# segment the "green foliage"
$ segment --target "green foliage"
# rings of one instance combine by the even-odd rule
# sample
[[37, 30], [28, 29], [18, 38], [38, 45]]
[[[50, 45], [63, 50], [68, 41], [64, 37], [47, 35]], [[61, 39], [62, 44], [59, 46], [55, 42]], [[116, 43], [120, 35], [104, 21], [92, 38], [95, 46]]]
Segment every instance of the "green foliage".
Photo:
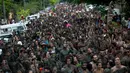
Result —
[[32, 14], [37, 12], [38, 10], [39, 12], [39, 6], [38, 5], [39, 3], [35, 1], [31, 1], [31, 2], [25, 4], [24, 10], [25, 9], [30, 9], [30, 11]]
[[127, 20], [130, 16], [130, 2], [127, 2], [126, 6], [123, 12], [125, 13], [125, 17]]
[[107, 10], [105, 10], [105, 6], [99, 5], [101, 6], [97, 6], [97, 9], [102, 13], [100, 14], [105, 15], [107, 12]]
[[[12, 2], [14, 1], [10, 0], [4, 0], [5, 8], [6, 13], [6, 17], [8, 17], [8, 13], [11, 11], [15, 12], [15, 11], [19, 6], [16, 4]], [[0, 8], [1, 6], [0, 11], [0, 17], [4, 17], [3, 14], [3, 5], [2, 0], [0, 0]], [[16, 7], [17, 7], [17, 8], [16, 9]]]
[[53, 5], [57, 4], [60, 0], [50, 0], [50, 4]]
[[0, 16], [1, 18], [3, 14], [2, 11], [2, 5], [0, 0]]
[[78, 4], [82, 1], [79, 0], [73, 0], [72, 3]]
[[20, 21], [22, 14], [25, 18], [26, 17], [30, 14], [30, 9], [22, 9], [22, 8], [18, 10], [17, 13], [17, 17]]
[[[28, 0], [25, 4], [25, 6], [23, 6], [23, 1], [21, 0], [13, 0], [15, 1], [11, 0], [4, 0], [6, 14], [6, 18], [8, 18], [9, 12], [13, 12], [15, 14], [15, 18], [17, 16], [18, 19], [20, 15], [17, 14], [25, 13], [23, 12], [25, 11], [26, 12], [29, 8], [29, 13], [33, 13], [31, 14], [38, 12], [38, 11], [43, 9], [43, 7], [39, 5], [41, 4], [39, 3], [44, 3], [46, 2], [41, 2], [41, 0], [32, 0]], [[1, 4], [3, 4], [2, 1], [3, 0], [0, 0], [0, 18], [1, 18], [5, 17], [3, 15], [3, 5]], [[43, 1], [48, 1], [46, 0], [42, 0]], [[25, 10], [23, 11], [21, 10]], [[47, 4], [46, 5], [47, 7]], [[25, 15], [26, 17], [26, 14]]]
[[84, 0], [62, 0], [68, 2], [68, 3], [79, 4], [82, 2], [86, 1]]

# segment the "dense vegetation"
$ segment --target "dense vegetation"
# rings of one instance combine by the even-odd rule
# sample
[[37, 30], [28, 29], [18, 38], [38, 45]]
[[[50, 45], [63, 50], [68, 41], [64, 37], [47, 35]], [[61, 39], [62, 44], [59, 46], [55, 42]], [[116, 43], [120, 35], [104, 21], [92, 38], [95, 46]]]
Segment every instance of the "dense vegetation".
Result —
[[0, 18], [4, 18], [3, 9], [4, 8], [3, 5], [3, 1], [4, 1], [5, 9], [6, 13], [6, 17], [7, 19], [10, 12], [14, 13], [14, 18], [18, 18], [19, 20], [20, 15], [27, 16], [29, 14], [33, 14], [39, 11], [40, 10], [42, 10], [46, 7], [50, 5], [53, 5], [57, 3], [58, 2], [60, 1], [58, 0], [4, 0], [0, 0]]
[[[4, 1], [6, 14], [6, 18], [8, 18], [9, 12], [13, 12], [15, 16], [13, 17], [16, 18], [16, 15], [18, 19], [21, 14], [25, 15], [23, 14], [28, 11], [28, 14], [32, 14], [38, 12], [40, 10], [42, 10], [46, 7], [50, 5], [53, 5], [59, 2], [60, 1], [66, 1], [70, 3], [74, 3], [78, 4], [83, 2], [86, 3], [96, 4], [101, 5], [99, 4], [105, 5], [109, 5], [110, 1], [113, 1], [111, 0], [0, 0], [0, 18], [4, 18], [3, 9], [3, 2], [1, 1]], [[125, 0], [127, 4], [126, 8], [124, 8], [124, 13], [125, 11], [127, 18], [130, 14], [130, 11], [129, 13], [130, 8], [130, 4], [129, 0]], [[29, 8], [29, 12], [28, 10]]]

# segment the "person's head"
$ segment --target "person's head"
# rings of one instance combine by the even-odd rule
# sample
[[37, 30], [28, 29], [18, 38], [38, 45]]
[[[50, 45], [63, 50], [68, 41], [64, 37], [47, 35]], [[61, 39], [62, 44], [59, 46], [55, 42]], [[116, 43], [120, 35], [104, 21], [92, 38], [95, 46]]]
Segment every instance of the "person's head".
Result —
[[130, 56], [130, 50], [126, 50], [126, 55], [129, 56]]
[[93, 61], [96, 62], [98, 61], [98, 56], [96, 55], [93, 56]]
[[50, 53], [48, 51], [46, 54], [46, 58], [50, 58]]
[[115, 59], [115, 65], [120, 65], [121, 63], [120, 59], [121, 58], [117, 57]]
[[53, 69], [53, 73], [57, 73], [57, 67], [54, 67]]
[[105, 56], [105, 51], [100, 51], [100, 55], [101, 57]]
[[32, 69], [31, 71], [30, 69], [29, 73], [33, 73]]
[[82, 69], [85, 70], [87, 69], [87, 63], [85, 61], [82, 65]]
[[38, 45], [39, 45], [39, 43], [36, 39], [35, 44]]
[[78, 60], [76, 56], [73, 57], [74, 61], [74, 62], [78, 62]]
[[7, 64], [7, 60], [3, 60], [2, 63], [3, 64]]
[[102, 63], [100, 61], [97, 65], [97, 66], [99, 69], [102, 68]]
[[49, 67], [45, 67], [44, 69], [44, 73], [52, 73], [50, 68]]
[[107, 68], [110, 68], [111, 67], [109, 61], [107, 64]]
[[77, 57], [75, 55], [73, 58], [73, 63], [76, 64], [79, 62]]
[[[17, 72], [18, 73], [22, 73], [19, 69]], [[30, 73], [30, 72], [29, 71], [29, 73]]]
[[66, 61], [68, 66], [69, 65], [71, 64], [71, 59], [69, 58], [68, 57]]
[[92, 53], [92, 49], [90, 48], [89, 47], [87, 51], [89, 52], [87, 53]]
[[121, 58], [120, 57], [122, 56], [122, 52], [121, 51], [117, 51], [116, 56], [117, 57]]

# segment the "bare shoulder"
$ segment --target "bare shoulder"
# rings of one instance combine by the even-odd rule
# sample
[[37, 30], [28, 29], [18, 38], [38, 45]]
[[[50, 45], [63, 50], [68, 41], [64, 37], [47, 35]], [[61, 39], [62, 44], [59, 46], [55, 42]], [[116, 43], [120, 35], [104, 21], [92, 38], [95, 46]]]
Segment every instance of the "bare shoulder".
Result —
[[124, 68], [128, 68], [126, 66], [123, 65], [120, 67]]
[[126, 70], [129, 69], [127, 67], [122, 65], [121, 69], [122, 68]]
[[104, 71], [103, 67], [102, 70], [103, 71]]
[[112, 70], [116, 69], [116, 66], [115, 66], [110, 69]]
[[67, 66], [68, 65], [64, 65], [63, 68], [66, 68]]
[[94, 73], [98, 70], [94, 69], [93, 72]]
[[116, 66], [115, 66], [111, 68], [112, 73], [113, 72], [117, 70]]

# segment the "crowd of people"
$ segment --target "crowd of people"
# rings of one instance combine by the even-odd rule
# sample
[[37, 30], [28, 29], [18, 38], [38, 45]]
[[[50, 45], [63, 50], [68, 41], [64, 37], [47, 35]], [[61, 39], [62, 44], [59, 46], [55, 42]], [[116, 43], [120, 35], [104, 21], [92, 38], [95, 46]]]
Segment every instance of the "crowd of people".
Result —
[[[69, 4], [68, 4], [64, 4], [55, 5], [57, 6], [55, 8], [50, 10], [50, 11], [43, 14], [41, 16], [39, 19], [32, 20], [27, 24], [28, 29], [26, 32], [20, 33], [14, 31], [12, 37], [9, 41], [8, 43], [3, 43], [5, 42], [0, 41], [0, 48], [2, 49], [2, 53], [0, 56], [0, 73], [130, 73], [130, 53], [129, 46], [130, 42], [129, 35], [129, 30], [119, 24], [118, 27], [114, 27], [112, 23], [112, 22], [107, 23], [107, 19], [101, 19], [102, 15], [99, 11], [95, 10], [86, 11], [85, 6], [84, 4], [77, 5]], [[113, 19], [119, 21], [118, 18]]]

